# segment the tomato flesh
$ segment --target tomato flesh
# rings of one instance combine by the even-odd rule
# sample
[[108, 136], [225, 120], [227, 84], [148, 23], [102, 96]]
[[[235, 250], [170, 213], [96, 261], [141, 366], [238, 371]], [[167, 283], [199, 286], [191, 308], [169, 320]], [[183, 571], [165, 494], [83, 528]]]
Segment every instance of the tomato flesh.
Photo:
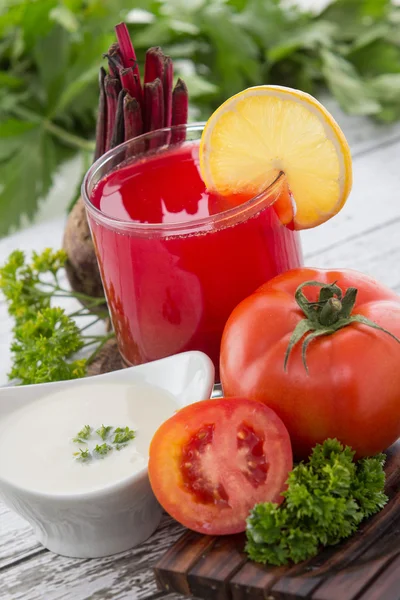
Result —
[[184, 408], [163, 424], [156, 433], [150, 446], [149, 475], [153, 490], [160, 503], [168, 513], [184, 525], [196, 531], [209, 534], [220, 534], [235, 533], [244, 530], [249, 512], [255, 503], [263, 501], [281, 502], [288, 474], [292, 467], [292, 454], [289, 436], [282, 422], [273, 411], [260, 403], [243, 398], [231, 398], [202, 401]]
[[261, 433], [256, 433], [252, 427], [246, 424], [243, 424], [237, 434], [238, 442], [238, 447], [239, 453], [243, 453], [246, 461], [246, 469], [244, 473], [247, 479], [251, 482], [254, 487], [257, 487], [266, 481], [268, 469], [268, 465], [265, 454], [263, 452], [263, 445], [266, 437]]
[[189, 441], [182, 449], [181, 470], [185, 488], [192, 494], [197, 501], [203, 504], [223, 504], [228, 505], [228, 496], [223, 485], [219, 484], [214, 487], [208, 483], [204, 476], [202, 465], [202, 456], [207, 450], [209, 446], [213, 441], [214, 425], [210, 424], [203, 427], [195, 434], [191, 437]]

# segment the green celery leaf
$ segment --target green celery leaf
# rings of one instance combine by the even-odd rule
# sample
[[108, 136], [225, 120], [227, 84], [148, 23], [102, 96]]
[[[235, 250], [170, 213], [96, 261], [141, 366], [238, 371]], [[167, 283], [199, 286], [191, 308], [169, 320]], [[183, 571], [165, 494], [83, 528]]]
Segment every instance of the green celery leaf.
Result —
[[[79, 42], [71, 45], [71, 60], [65, 71], [64, 78], [65, 84], [49, 116], [64, 120], [72, 117], [72, 128], [75, 120], [88, 122], [88, 130], [93, 132], [95, 125], [95, 115], [98, 103], [98, 74], [101, 64], [105, 65], [106, 61], [102, 59], [102, 55], [114, 40], [113, 33], [108, 33], [94, 37], [84, 31]], [[83, 45], [86, 50], [83, 54], [81, 50]]]
[[[213, 95], [218, 91], [218, 87], [207, 79], [197, 74], [194, 70], [192, 73], [183, 73], [182, 76], [187, 86], [190, 91], [190, 97], [195, 100], [202, 96]], [[176, 69], [178, 75], [179, 73], [179, 69]]]
[[383, 40], [377, 40], [367, 46], [350, 53], [347, 58], [349, 59], [361, 75], [369, 77], [382, 75], [388, 73], [400, 73], [400, 48]]
[[302, 27], [310, 22], [309, 16], [298, 11], [296, 7], [292, 5], [289, 11], [285, 9], [281, 2], [277, 1], [260, 2], [259, 0], [247, 0], [244, 4], [242, 12], [234, 16], [235, 23], [248, 32], [262, 47], [267, 48], [271, 46], [283, 44], [288, 37], [295, 33], [297, 29]]
[[337, 0], [334, 2], [330, 3], [326, 9], [321, 13], [321, 18], [337, 23], [340, 26], [341, 38], [347, 38], [355, 37], [372, 26], [375, 21], [384, 19], [391, 7], [391, 0]]
[[357, 50], [363, 50], [365, 47], [378, 40], [385, 39], [390, 31], [390, 27], [388, 23], [378, 22], [367, 29], [357, 37], [351, 45], [349, 51], [353, 52]]
[[204, 35], [208, 37], [214, 53], [214, 65], [211, 73], [213, 81], [220, 87], [224, 99], [236, 93], [249, 85], [254, 85], [261, 82], [261, 66], [258, 59], [259, 48], [252, 36], [233, 20], [231, 12], [224, 6], [217, 4], [210, 4], [200, 17], [199, 25]]
[[40, 127], [30, 128], [19, 136], [19, 144], [15, 146], [14, 151], [7, 159], [0, 162], [0, 236], [8, 233], [12, 227], [19, 226], [23, 215], [31, 219], [36, 212], [40, 199], [44, 198], [51, 186], [54, 174], [62, 155], [57, 149], [54, 140]]
[[154, 45], [154, 40], [157, 40], [157, 45], [162, 46], [167, 44], [175, 37], [173, 33], [171, 35], [171, 29], [168, 22], [162, 19], [156, 21], [135, 33], [134, 40], [135, 49], [139, 49], [141, 48], [146, 50], [150, 47]]
[[400, 73], [386, 73], [368, 80], [368, 85], [369, 89], [373, 95], [381, 104], [383, 108], [377, 116], [380, 121], [388, 123], [394, 122], [400, 118]]
[[25, 134], [35, 128], [34, 124], [26, 121], [22, 121], [15, 119], [7, 119], [9, 120], [0, 121], [0, 162], [11, 156], [25, 144]]
[[67, 109], [88, 87], [90, 85], [98, 79], [99, 65], [95, 64], [90, 67], [85, 71], [84, 71], [64, 89], [58, 98], [56, 105], [53, 110], [54, 114], [61, 113]]
[[0, 71], [0, 86], [3, 87], [7, 87], [11, 89], [17, 88], [21, 86], [23, 84], [23, 80], [19, 77], [18, 77], [11, 73], [4, 71]]
[[369, 80], [368, 83], [368, 87], [376, 98], [383, 103], [397, 103], [400, 107], [400, 72], [398, 73], [391, 73], [383, 74]]
[[376, 118], [379, 122], [390, 124], [400, 119], [400, 104], [395, 104], [397, 105], [392, 105], [384, 106], [377, 116], [376, 114]]
[[330, 90], [334, 95], [340, 104], [349, 114], [360, 115], [374, 115], [380, 112], [381, 106], [369, 89], [367, 84], [361, 78], [352, 64], [341, 57], [327, 50], [321, 50], [322, 64], [322, 71]]
[[296, 51], [300, 49], [314, 50], [321, 46], [333, 46], [333, 38], [337, 28], [335, 24], [322, 20], [317, 20], [286, 36], [281, 42], [268, 48], [266, 54], [267, 59], [271, 62], [277, 62], [289, 56]]
[[68, 63], [70, 48], [70, 38], [68, 32], [57, 24], [46, 36], [37, 41], [34, 50], [34, 54], [38, 69], [40, 78], [45, 91], [46, 96], [47, 114], [51, 113], [61, 94], [65, 84], [65, 73]]
[[48, 34], [54, 25], [48, 16], [50, 11], [57, 6], [59, 0], [3, 0], [5, 11], [2, 15], [0, 11], [0, 39], [4, 37], [10, 28], [17, 28], [20, 33], [20, 39], [18, 43], [18, 49], [15, 54], [18, 56], [24, 52], [30, 52], [37, 41]]
[[67, 6], [63, 5], [59, 5], [51, 10], [49, 14], [50, 19], [62, 26], [66, 30], [71, 33], [77, 32], [79, 28], [79, 22], [76, 15]]

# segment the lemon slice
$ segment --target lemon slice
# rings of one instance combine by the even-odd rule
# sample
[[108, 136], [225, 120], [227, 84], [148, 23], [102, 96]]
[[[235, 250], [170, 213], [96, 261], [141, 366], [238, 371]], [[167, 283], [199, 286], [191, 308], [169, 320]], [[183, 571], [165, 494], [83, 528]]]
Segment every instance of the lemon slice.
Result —
[[239, 194], [254, 195], [264, 190], [276, 179], [280, 172], [284, 172], [295, 206], [294, 225], [297, 230], [314, 227], [328, 220], [342, 208], [350, 192], [352, 183], [352, 166], [350, 149], [342, 131], [331, 115], [314, 97], [301, 91], [279, 86], [266, 85], [249, 88], [230, 98], [215, 111], [206, 124], [200, 143], [200, 168], [203, 179], [208, 189], [223, 195]]

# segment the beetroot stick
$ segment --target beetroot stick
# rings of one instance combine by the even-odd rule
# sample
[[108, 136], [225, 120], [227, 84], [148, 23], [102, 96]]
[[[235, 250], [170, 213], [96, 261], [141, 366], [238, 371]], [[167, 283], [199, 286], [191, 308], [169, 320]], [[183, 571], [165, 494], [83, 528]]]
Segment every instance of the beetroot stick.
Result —
[[110, 143], [110, 149], [116, 147], [124, 141], [124, 131], [125, 133], [124, 124], [124, 99], [126, 94], [126, 90], [122, 89], [119, 93], [118, 97], [117, 108], [115, 117], [115, 121], [114, 128], [112, 136]]
[[121, 69], [120, 74], [121, 81], [122, 85], [132, 97], [136, 97], [137, 93], [137, 81], [135, 78], [132, 67], [128, 67], [130, 68], [125, 68]]
[[125, 141], [136, 137], [142, 134], [143, 130], [143, 126], [141, 109], [139, 104], [136, 98], [134, 98], [127, 94], [124, 99], [124, 113]]
[[114, 78], [119, 78], [119, 71], [123, 66], [121, 58], [119, 51], [119, 44], [115, 41], [110, 47], [107, 53], [102, 56], [108, 59], [108, 64], [109, 68], [110, 76]]
[[99, 100], [97, 117], [96, 128], [96, 142], [94, 160], [96, 160], [105, 153], [106, 143], [106, 134], [107, 112], [107, 106], [104, 85], [104, 80], [106, 76], [106, 70], [101, 66], [99, 73]]
[[[186, 85], [182, 79], [178, 78], [178, 80], [173, 91], [172, 100], [172, 125], [174, 126], [187, 124], [188, 114], [188, 93]], [[184, 141], [186, 137], [186, 132], [184, 130], [173, 132], [173, 143], [178, 143]]]
[[182, 79], [178, 78], [177, 82], [173, 91], [172, 100], [172, 125], [177, 125], [186, 124], [188, 115], [188, 91], [186, 85]]
[[145, 131], [153, 131], [163, 127], [164, 108], [163, 104], [163, 87], [160, 79], [157, 78], [153, 81], [145, 84], [144, 88], [145, 96]]
[[107, 119], [106, 142], [105, 151], [109, 150], [114, 129], [117, 109], [118, 99], [118, 95], [121, 90], [121, 85], [119, 79], [113, 78], [106, 74], [104, 81], [105, 92], [107, 100]]
[[160, 47], [156, 46], [148, 49], [146, 53], [145, 65], [144, 80], [144, 84], [152, 82], [158, 77], [163, 82], [164, 65], [164, 61], [165, 57]]
[[172, 98], [173, 76], [173, 64], [172, 60], [168, 55], [164, 59], [163, 87], [164, 105], [164, 127], [169, 127], [172, 123]]
[[119, 45], [119, 50], [122, 60], [123, 66], [126, 68], [132, 67], [134, 73], [137, 77], [138, 86], [137, 87], [138, 101], [142, 106], [143, 100], [143, 94], [140, 79], [140, 73], [134, 48], [126, 24], [122, 22], [116, 25], [115, 29]]

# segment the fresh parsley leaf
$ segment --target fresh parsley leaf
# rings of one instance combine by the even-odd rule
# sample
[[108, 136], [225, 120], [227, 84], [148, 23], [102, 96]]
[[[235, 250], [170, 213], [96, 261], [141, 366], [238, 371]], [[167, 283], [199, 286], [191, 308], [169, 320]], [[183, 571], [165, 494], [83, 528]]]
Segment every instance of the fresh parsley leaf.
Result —
[[384, 492], [385, 475], [383, 469], [385, 458], [382, 454], [354, 462], [354, 452], [348, 447], [344, 447], [335, 439], [328, 439], [321, 445], [316, 445], [308, 462], [297, 465], [289, 475], [288, 488], [282, 495], [285, 499], [282, 505], [267, 503], [258, 504], [253, 508], [247, 521], [247, 539], [246, 550], [250, 558], [258, 562], [279, 565], [287, 564], [291, 561], [296, 563], [316, 555], [321, 546], [335, 544], [354, 533], [363, 519], [379, 511], [386, 503], [388, 499]]
[[73, 319], [65, 314], [64, 310], [57, 307], [43, 309], [37, 313], [34, 318], [27, 319], [14, 327], [14, 340], [11, 346], [11, 352], [13, 356], [13, 365], [8, 378], [19, 380], [22, 384], [41, 383], [80, 378], [86, 374], [86, 359], [74, 360], [68, 362], [75, 353], [83, 347], [84, 343], [78, 327]]
[[112, 426], [106, 426], [102, 425], [99, 429], [96, 430], [96, 432], [102, 440], [106, 440], [107, 439], [112, 428]]
[[[14, 337], [11, 347], [13, 364], [9, 377], [23, 384], [42, 383], [83, 377], [86, 373], [86, 367], [89, 359], [75, 359], [75, 354], [85, 346], [96, 346], [94, 352], [114, 334], [92, 336], [80, 329], [73, 317], [84, 315], [93, 317], [93, 321], [99, 318], [97, 314], [92, 314], [89, 308], [83, 307], [68, 316], [62, 308], [50, 305], [59, 297], [74, 296], [74, 292], [60, 287], [59, 276], [67, 258], [65, 252], [46, 249], [41, 253], [33, 252], [30, 263], [22, 251], [18, 250], [11, 253], [7, 261], [0, 269], [0, 288], [6, 298], [9, 313], [16, 321], [13, 329]], [[102, 300], [91, 298], [87, 295], [86, 299], [94, 307], [98, 306]]]
[[119, 427], [114, 430], [114, 436], [113, 443], [116, 444], [124, 444], [135, 438], [136, 433], [128, 427], [122, 428]]
[[101, 444], [103, 445], [98, 445], [98, 443], [94, 449], [94, 451], [95, 453], [100, 456], [104, 456], [108, 454], [108, 453], [112, 451], [112, 446], [106, 443]]
[[77, 434], [73, 439], [73, 442], [80, 443], [86, 443], [90, 436], [92, 431], [92, 427], [88, 425], [85, 425]]
[[85, 462], [91, 458], [89, 451], [89, 449], [79, 449], [79, 451], [75, 452], [74, 455], [78, 461], [79, 460]]

